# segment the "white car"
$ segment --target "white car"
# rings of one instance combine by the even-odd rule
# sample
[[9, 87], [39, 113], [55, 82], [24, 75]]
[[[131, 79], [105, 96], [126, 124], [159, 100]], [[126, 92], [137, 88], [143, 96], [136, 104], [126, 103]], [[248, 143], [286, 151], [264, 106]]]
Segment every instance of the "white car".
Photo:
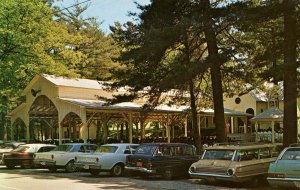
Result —
[[74, 161], [75, 157], [81, 154], [85, 154], [94, 152], [97, 148], [98, 146], [94, 144], [82, 143], [65, 143], [67, 144], [62, 144], [58, 146], [52, 151], [44, 153], [36, 153], [34, 157], [34, 163], [36, 167], [41, 167], [50, 169], [48, 170], [54, 173], [57, 169], [61, 168], [65, 168], [66, 172], [75, 172], [76, 170], [75, 166], [74, 165]]
[[91, 174], [91, 175], [96, 176], [102, 171], [109, 172], [114, 176], [118, 177], [123, 175], [124, 171], [124, 168], [127, 156], [134, 153], [136, 148], [140, 145], [136, 144], [131, 144], [122, 143], [118, 144], [106, 144], [99, 147], [98, 148], [93, 154], [85, 155], [80, 155], [76, 156], [75, 161], [75, 165], [77, 169], [88, 169]]

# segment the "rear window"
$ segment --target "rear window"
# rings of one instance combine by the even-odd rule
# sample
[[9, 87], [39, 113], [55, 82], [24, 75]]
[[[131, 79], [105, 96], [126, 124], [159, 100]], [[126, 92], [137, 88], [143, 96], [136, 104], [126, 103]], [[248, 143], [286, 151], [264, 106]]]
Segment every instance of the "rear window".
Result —
[[235, 151], [233, 150], [206, 150], [204, 154], [202, 159], [207, 160], [231, 160], [233, 156]]
[[68, 152], [72, 151], [73, 145], [71, 145], [63, 144], [58, 146], [53, 150], [56, 151], [61, 151]]
[[95, 152], [100, 153], [115, 153], [118, 148], [117, 146], [100, 146], [100, 148], [99, 146]]
[[300, 148], [293, 148], [291, 149], [287, 149], [284, 153], [281, 158], [281, 160], [300, 160]]
[[13, 151], [15, 152], [29, 152], [30, 148], [29, 146], [20, 146]]
[[157, 146], [155, 145], [143, 145], [139, 146], [136, 150], [135, 154], [151, 155], [153, 155], [155, 151], [157, 148]]

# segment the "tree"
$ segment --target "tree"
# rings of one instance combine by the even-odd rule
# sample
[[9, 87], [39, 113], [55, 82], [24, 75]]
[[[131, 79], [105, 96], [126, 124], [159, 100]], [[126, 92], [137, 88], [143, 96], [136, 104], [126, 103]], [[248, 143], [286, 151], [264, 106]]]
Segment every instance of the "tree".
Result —
[[58, 12], [57, 15], [58, 18], [57, 21], [61, 26], [65, 26], [68, 32], [69, 38], [64, 38], [66, 47], [62, 49], [57, 47], [55, 50], [55, 54], [58, 58], [63, 60], [66, 66], [80, 77], [94, 79], [103, 80], [110, 77], [110, 68], [118, 67], [118, 63], [115, 62], [111, 59], [117, 55], [117, 46], [114, 46], [112, 38], [108, 35], [107, 37], [101, 30], [100, 27], [100, 23], [97, 22], [96, 18], [92, 17], [84, 18], [82, 15], [87, 9], [89, 5], [87, 4], [83, 6], [78, 5], [72, 8], [68, 9], [64, 12]]
[[299, 38], [297, 40], [297, 31], [300, 32], [297, 28], [296, 3], [296, 1], [292, 0], [284, 0], [282, 6], [283, 6], [284, 28], [284, 89], [284, 126], [283, 143], [285, 147], [292, 143], [296, 143], [298, 141], [297, 118], [297, 83], [294, 81], [297, 81], [297, 69], [299, 65], [297, 62], [297, 42]]

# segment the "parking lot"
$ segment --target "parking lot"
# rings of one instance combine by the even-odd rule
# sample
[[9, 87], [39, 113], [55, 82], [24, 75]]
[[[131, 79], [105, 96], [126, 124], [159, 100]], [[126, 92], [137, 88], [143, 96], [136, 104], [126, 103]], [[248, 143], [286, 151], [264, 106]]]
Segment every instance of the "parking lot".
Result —
[[92, 177], [89, 173], [83, 172], [67, 173], [63, 170], [59, 170], [55, 173], [51, 173], [47, 170], [39, 169], [26, 169], [16, 168], [12, 170], [6, 169], [6, 166], [0, 166], [0, 189], [3, 190], [29, 190], [27, 189], [36, 190], [40, 189], [47, 190], [59, 189], [62, 190], [82, 190], [117, 189], [130, 190], [137, 189], [152, 190], [156, 189], [167, 190], [199, 190], [203, 189], [210, 190], [223, 190], [227, 189], [244, 190], [250, 189], [257, 190], [263, 190], [270, 189], [267, 184], [262, 184], [258, 187], [250, 188], [251, 183], [247, 184], [235, 184], [219, 183], [211, 185], [205, 185], [202, 181], [195, 179], [179, 179], [167, 181], [156, 177], [148, 178], [146, 179], [138, 177], [129, 178], [127, 177], [112, 177], [109, 175], [104, 173], [97, 177]]

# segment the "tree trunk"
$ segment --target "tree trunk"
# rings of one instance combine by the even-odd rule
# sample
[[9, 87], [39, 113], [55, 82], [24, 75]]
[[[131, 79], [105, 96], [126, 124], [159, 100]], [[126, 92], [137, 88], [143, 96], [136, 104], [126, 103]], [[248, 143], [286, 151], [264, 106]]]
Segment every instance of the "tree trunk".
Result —
[[284, 123], [283, 144], [285, 146], [289, 146], [289, 144], [297, 142], [297, 94], [297, 73], [296, 50], [297, 45], [296, 30], [296, 22], [295, 5], [293, 0], [283, 0], [284, 12], [284, 116], [283, 125]]
[[222, 81], [220, 67], [223, 64], [219, 56], [218, 51], [217, 43], [216, 34], [213, 28], [214, 25], [211, 14], [210, 16], [211, 9], [209, 0], [201, 0], [201, 5], [204, 12], [203, 18], [204, 26], [204, 32], [206, 40], [209, 55], [208, 59], [210, 63], [213, 94], [214, 112], [215, 119], [216, 137], [217, 142], [227, 142], [226, 132], [225, 127], [225, 122], [224, 111], [223, 98]]
[[192, 125], [193, 133], [194, 145], [195, 145], [197, 150], [197, 154], [200, 154], [201, 152], [202, 147], [201, 144], [201, 138], [200, 131], [198, 130], [197, 113], [196, 100], [194, 90], [194, 83], [192, 79], [191, 79], [189, 83], [190, 99], [190, 103], [192, 115]]

